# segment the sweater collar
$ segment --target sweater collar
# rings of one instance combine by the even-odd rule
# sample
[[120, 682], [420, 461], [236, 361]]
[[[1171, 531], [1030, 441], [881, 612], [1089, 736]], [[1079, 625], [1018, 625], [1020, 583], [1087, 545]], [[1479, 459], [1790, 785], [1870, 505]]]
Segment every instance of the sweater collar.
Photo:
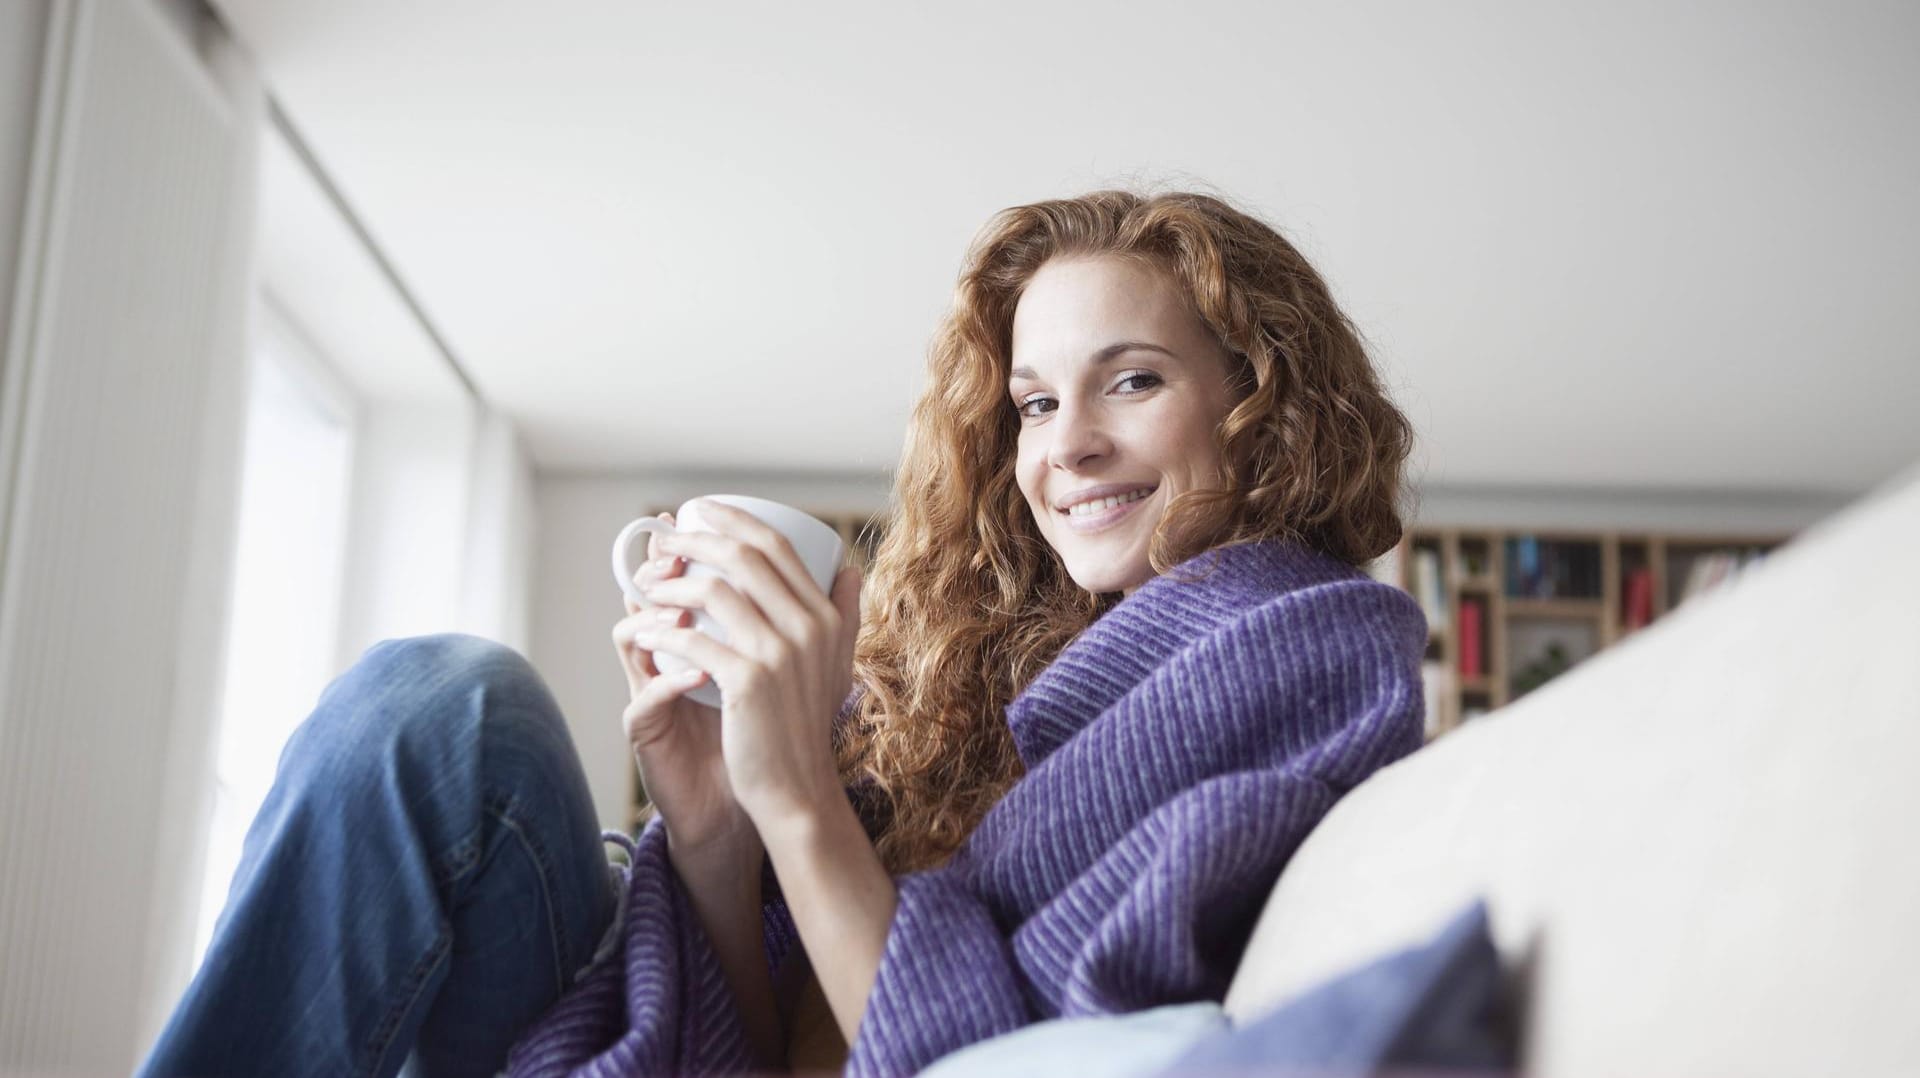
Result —
[[1222, 546], [1202, 553], [1149, 580], [1075, 637], [1008, 706], [1005, 714], [1020, 756], [1031, 769], [1193, 640], [1255, 606], [1306, 586], [1366, 576], [1364, 571], [1297, 542], [1270, 538]]

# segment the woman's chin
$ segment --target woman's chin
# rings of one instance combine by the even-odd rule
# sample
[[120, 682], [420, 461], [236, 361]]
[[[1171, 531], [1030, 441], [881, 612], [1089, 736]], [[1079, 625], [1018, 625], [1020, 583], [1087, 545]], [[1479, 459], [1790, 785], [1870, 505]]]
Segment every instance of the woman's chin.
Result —
[[1091, 566], [1075, 566], [1069, 565], [1069, 574], [1081, 589], [1095, 594], [1118, 593], [1130, 593], [1153, 575], [1150, 565], [1131, 570], [1109, 565]]

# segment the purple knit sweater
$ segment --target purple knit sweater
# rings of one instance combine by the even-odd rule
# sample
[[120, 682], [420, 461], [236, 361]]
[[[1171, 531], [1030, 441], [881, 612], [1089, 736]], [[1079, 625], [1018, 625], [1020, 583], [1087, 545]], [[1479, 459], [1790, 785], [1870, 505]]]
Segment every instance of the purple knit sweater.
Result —
[[[1420, 745], [1424, 706], [1419, 668], [1428, 630], [1421, 609], [1406, 593], [1303, 545], [1266, 541], [1218, 548], [1146, 583], [1076, 638], [1007, 708], [1006, 717], [1027, 770], [946, 865], [896, 878], [898, 902], [868, 1006], [849, 1051], [846, 1073], [860, 1078], [911, 1075], [947, 1053], [1044, 1019], [1128, 1012], [1175, 1002], [1222, 999], [1269, 891], [1297, 845], [1345, 791]], [[509, 1074], [635, 1076], [743, 1073], [752, 1068], [743, 1026], [710, 943], [669, 861], [657, 818], [637, 836], [623, 910], [623, 960], [597, 964], [515, 1044]], [[769, 970], [777, 970], [798, 937], [770, 871], [763, 919]], [[1193, 583], [1174, 579], [1210, 565], [1213, 575]]]

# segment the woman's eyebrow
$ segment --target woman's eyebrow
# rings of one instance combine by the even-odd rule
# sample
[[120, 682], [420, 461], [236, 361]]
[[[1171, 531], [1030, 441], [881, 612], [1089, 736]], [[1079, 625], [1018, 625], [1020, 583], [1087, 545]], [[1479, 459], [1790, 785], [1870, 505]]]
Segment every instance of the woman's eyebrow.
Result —
[[[1129, 351], [1142, 350], [1158, 352], [1175, 359], [1179, 358], [1176, 354], [1161, 346], [1149, 342], [1139, 341], [1119, 341], [1107, 345], [1101, 348], [1090, 357], [1089, 364], [1097, 366]], [[1010, 379], [1020, 378], [1037, 379], [1036, 373], [1029, 367], [1015, 367], [1010, 372]]]

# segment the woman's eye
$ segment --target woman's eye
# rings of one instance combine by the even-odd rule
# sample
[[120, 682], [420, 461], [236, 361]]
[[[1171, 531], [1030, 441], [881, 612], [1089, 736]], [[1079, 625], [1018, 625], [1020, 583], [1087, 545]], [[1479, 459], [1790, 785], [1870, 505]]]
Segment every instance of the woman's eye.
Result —
[[[1118, 388], [1136, 382], [1145, 382], [1140, 386], [1122, 395], [1136, 395], [1161, 383], [1161, 378], [1151, 373], [1141, 372], [1126, 376], [1114, 384]], [[1043, 396], [1036, 396], [1016, 403], [1016, 411], [1022, 418], [1031, 418], [1043, 413], [1029, 411], [1032, 405], [1050, 403], [1054, 399]]]

